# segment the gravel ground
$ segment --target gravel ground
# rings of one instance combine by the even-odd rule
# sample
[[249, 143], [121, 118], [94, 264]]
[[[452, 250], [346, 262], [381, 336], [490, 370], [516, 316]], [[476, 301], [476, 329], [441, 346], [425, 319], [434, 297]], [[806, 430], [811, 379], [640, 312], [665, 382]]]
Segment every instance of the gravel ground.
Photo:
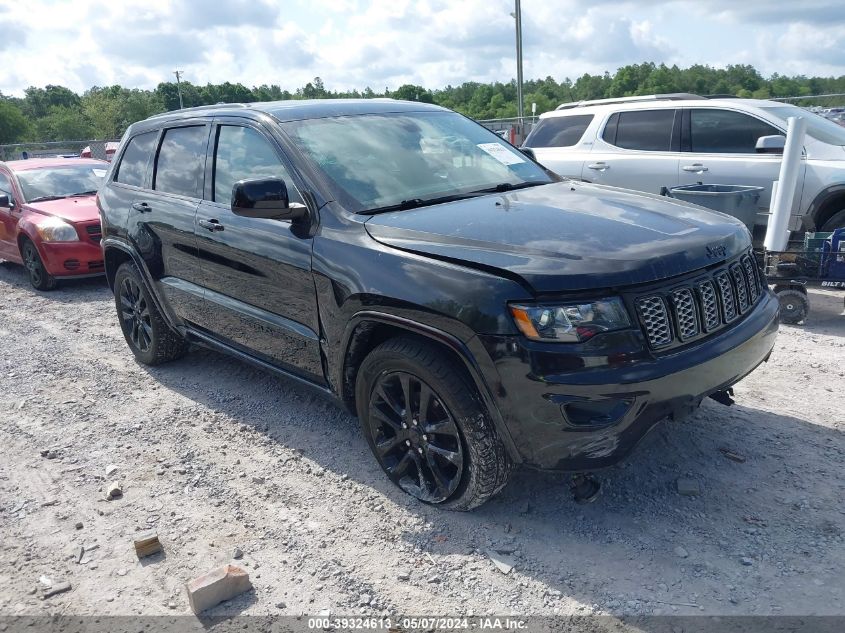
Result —
[[[6, 450], [0, 464], [0, 614], [178, 614], [190, 612], [183, 583], [238, 555], [256, 589], [216, 608], [211, 614], [417, 614], [845, 614], [845, 505], [845, 381], [845, 319], [841, 293], [812, 292], [813, 312], [804, 327], [782, 326], [772, 360], [736, 387], [737, 405], [729, 409], [710, 401], [685, 423], [662, 423], [626, 462], [602, 473], [603, 495], [591, 506], [574, 504], [565, 477], [521, 470], [499, 496], [472, 514], [447, 513], [418, 504], [389, 484], [371, 457], [353, 417], [307, 390], [215, 353], [199, 350], [172, 364], [152, 369], [136, 365], [119, 332], [110, 293], [102, 279], [76, 281], [44, 295], [31, 290], [19, 266], [0, 262], [0, 377], [0, 439]], [[166, 551], [138, 562], [132, 538], [151, 527], [157, 530]], [[488, 556], [497, 549], [516, 563], [510, 574], [501, 573]], [[70, 581], [72, 590], [43, 599], [44, 582]], [[702, 490], [696, 497], [678, 494], [677, 478], [693, 480]], [[113, 479], [122, 482], [123, 498], [105, 501], [106, 489]]]

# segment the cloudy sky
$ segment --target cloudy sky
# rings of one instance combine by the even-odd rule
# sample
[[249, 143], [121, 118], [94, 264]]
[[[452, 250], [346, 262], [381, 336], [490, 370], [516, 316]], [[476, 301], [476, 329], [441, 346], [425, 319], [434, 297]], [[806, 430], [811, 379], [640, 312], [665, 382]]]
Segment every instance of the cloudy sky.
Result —
[[[320, 75], [328, 89], [396, 87], [407, 82], [434, 88], [466, 81], [506, 81], [515, 76], [513, 1], [501, 0], [0, 0], [0, 92], [19, 96], [28, 85], [62, 84], [80, 92], [94, 85], [120, 84], [129, 87], [150, 88], [173, 77], [172, 70], [183, 69], [185, 79], [198, 84], [232, 81], [252, 86], [267, 83], [293, 89]], [[553, 76], [559, 80], [645, 61], [722, 66], [733, 63], [751, 63], [765, 74], [844, 75], [845, 71], [845, 0], [814, 0], [522, 0], [525, 78]]]

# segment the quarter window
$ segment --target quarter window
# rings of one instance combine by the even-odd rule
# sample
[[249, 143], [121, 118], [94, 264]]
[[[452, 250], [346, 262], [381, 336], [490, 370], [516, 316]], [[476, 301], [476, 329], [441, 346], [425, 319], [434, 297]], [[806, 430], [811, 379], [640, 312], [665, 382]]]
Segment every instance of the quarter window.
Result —
[[115, 179], [119, 183], [141, 187], [144, 183], [148, 162], [154, 148], [157, 132], [149, 132], [133, 137], [129, 142], [118, 167]]
[[200, 197], [203, 180], [203, 173], [207, 142], [207, 128], [203, 126], [192, 126], [188, 127], [172, 128], [166, 131], [159, 150], [156, 164], [153, 188], [158, 191], [196, 198]]
[[578, 143], [593, 119], [594, 115], [572, 115], [546, 118], [541, 120], [526, 140], [525, 146], [531, 148], [556, 147], [571, 147]]
[[281, 178], [287, 186], [288, 194], [290, 202], [303, 202], [293, 185], [288, 171], [282, 163], [268, 140], [255, 130], [247, 127], [225, 125], [219, 127], [214, 166], [214, 201], [228, 204], [231, 200], [233, 185], [242, 179]]
[[676, 110], [670, 109], [653, 110], [629, 111], [613, 114], [608, 121], [602, 136], [605, 141], [620, 148], [645, 151], [670, 151], [673, 125]]
[[690, 129], [691, 151], [695, 153], [755, 153], [757, 140], [762, 136], [779, 135], [783, 133], [772, 126], [754, 117], [738, 112], [714, 109], [692, 109], [690, 116]]

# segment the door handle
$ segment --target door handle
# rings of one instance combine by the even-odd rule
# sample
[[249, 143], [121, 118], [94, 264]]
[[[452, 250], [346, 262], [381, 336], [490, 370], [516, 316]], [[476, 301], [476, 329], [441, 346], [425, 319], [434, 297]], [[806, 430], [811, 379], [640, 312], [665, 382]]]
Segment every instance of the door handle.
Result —
[[683, 170], [687, 172], [700, 173], [706, 172], [710, 169], [702, 164], [698, 163], [697, 164], [687, 165], [682, 167]]
[[131, 205], [133, 209], [141, 213], [149, 212], [152, 210], [148, 203], [144, 202], [136, 202]]
[[604, 162], [596, 162], [598, 163], [587, 164], [587, 168], [599, 171], [603, 171], [608, 170], [610, 166]]
[[199, 220], [198, 223], [199, 226], [208, 230], [208, 231], [215, 232], [223, 231], [224, 227], [218, 220], [214, 219], [210, 219], [208, 220]]

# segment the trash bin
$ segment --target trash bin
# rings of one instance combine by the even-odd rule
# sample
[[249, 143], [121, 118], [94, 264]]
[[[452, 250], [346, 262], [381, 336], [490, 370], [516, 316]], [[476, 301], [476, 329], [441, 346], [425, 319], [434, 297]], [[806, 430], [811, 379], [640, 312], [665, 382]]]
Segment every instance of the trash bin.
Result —
[[758, 203], [764, 187], [737, 185], [705, 184], [696, 184], [669, 188], [668, 196], [727, 214], [740, 220], [753, 232], [758, 210]]

